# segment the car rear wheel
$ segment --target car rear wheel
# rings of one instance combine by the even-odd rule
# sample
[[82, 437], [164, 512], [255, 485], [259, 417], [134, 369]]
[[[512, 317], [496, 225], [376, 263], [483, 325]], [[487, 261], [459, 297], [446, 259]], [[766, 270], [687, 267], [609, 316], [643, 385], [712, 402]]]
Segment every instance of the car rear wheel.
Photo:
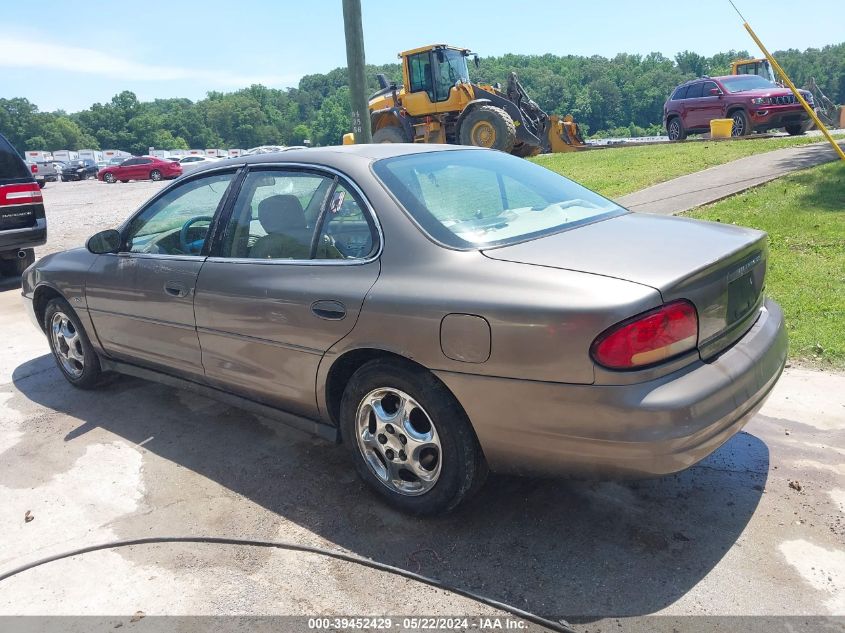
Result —
[[115, 177], [112, 173], [108, 172], [104, 174], [103, 179], [106, 183], [112, 184], [116, 181]]
[[160, 171], [156, 169], [155, 169], [150, 172], [150, 180], [155, 181], [159, 181], [162, 179], [162, 175]]
[[736, 110], [731, 116], [733, 122], [732, 126], [731, 135], [733, 137], [741, 137], [750, 135], [751, 131], [746, 113], [742, 110]]
[[81, 389], [91, 389], [97, 386], [102, 373], [99, 360], [76, 314], [64, 298], [54, 298], [47, 305], [44, 316], [44, 325], [55, 362], [65, 378], [74, 386]]
[[479, 489], [488, 472], [480, 447], [465, 413], [453, 396], [436, 378], [423, 368], [391, 360], [375, 360], [367, 363], [355, 372], [344, 391], [341, 404], [340, 421], [343, 439], [351, 453], [357, 472], [368, 485], [396, 508], [418, 516], [450, 512]]
[[806, 132], [806, 127], [802, 124], [794, 124], [785, 126], [785, 130], [789, 135], [793, 136], [802, 135]]
[[676, 116], [670, 119], [667, 126], [667, 132], [670, 141], [676, 141], [685, 140], [687, 136], [686, 131], [680, 118]]

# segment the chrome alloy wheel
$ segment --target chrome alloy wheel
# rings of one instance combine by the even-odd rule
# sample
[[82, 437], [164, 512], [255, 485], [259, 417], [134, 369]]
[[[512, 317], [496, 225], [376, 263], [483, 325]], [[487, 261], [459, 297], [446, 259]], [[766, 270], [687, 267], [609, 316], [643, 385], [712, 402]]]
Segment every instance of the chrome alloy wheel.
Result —
[[70, 319], [60, 310], [53, 315], [51, 323], [51, 338], [55, 352], [65, 372], [73, 378], [79, 378], [84, 370], [84, 355], [81, 336]]
[[434, 425], [425, 410], [408, 394], [397, 389], [386, 387], [373, 390], [362, 399], [356, 413], [356, 436], [358, 447], [370, 469], [382, 483], [392, 491], [409, 496], [424, 494], [436, 484], [441, 470], [442, 452], [441, 443]]
[[745, 131], [745, 120], [744, 116], [740, 113], [736, 113], [732, 118], [733, 119], [732, 134], [733, 137], [743, 136]]
[[678, 140], [680, 136], [680, 123], [677, 118], [673, 118], [670, 122], [668, 135], [670, 140]]

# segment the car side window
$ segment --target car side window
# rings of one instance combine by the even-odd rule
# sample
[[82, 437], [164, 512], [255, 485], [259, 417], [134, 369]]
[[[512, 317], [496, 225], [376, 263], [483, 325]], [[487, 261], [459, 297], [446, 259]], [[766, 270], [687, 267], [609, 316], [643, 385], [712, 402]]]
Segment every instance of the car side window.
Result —
[[251, 171], [244, 180], [227, 229], [221, 253], [222, 257], [257, 259], [310, 259], [311, 247], [321, 207], [333, 183], [332, 179], [318, 174], [288, 170]]
[[234, 172], [218, 173], [189, 181], [171, 189], [147, 207], [131, 221], [123, 236], [125, 252], [173, 255], [199, 255], [203, 248], [214, 216], [234, 176]]
[[147, 158], [139, 158], [135, 164], [139, 165], [152, 163], [152, 160]]
[[685, 98], [689, 99], [694, 98], [698, 98], [702, 96], [703, 83], [699, 82], [700, 83], [693, 84], [689, 86], [688, 91]]
[[713, 89], [718, 89], [718, 85], [714, 82], [711, 81], [703, 83], [702, 92], [702, 96], [707, 97], [714, 96], [709, 93]]
[[120, 164], [119, 166], [123, 167], [130, 166], [138, 164], [138, 160], [136, 159], [128, 159]]
[[680, 86], [675, 92], [672, 98], [674, 100], [681, 100], [685, 98], [689, 86]]
[[240, 259], [301, 260], [319, 259], [334, 260], [366, 257], [372, 252], [375, 242], [371, 218], [365, 213], [362, 201], [332, 177], [311, 172], [291, 170], [266, 170], [250, 172], [244, 180], [223, 240], [221, 256]]
[[338, 184], [325, 207], [322, 227], [315, 254], [315, 259], [359, 259], [366, 258], [372, 254], [376, 245], [373, 228], [370, 217], [365, 213], [362, 201], [343, 184]]

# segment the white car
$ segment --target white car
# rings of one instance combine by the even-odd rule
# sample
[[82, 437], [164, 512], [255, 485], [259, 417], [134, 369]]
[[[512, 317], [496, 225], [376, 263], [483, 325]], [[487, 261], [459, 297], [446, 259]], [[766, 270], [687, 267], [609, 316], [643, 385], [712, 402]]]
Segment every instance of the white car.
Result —
[[182, 158], [178, 161], [181, 165], [183, 169], [183, 173], [189, 172], [201, 166], [207, 165], [210, 162], [216, 162], [220, 160], [219, 158], [199, 155], [191, 155]]

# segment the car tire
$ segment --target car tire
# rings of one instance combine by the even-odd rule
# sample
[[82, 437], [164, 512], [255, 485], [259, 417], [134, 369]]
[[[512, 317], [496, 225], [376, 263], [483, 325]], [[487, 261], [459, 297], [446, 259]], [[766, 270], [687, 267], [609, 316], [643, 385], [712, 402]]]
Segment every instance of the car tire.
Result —
[[687, 132], [680, 117], [674, 116], [669, 119], [667, 123], [667, 134], [670, 141], [684, 141], [687, 137]]
[[107, 172], [103, 177], [103, 181], [107, 183], [112, 184], [116, 182], [116, 180], [114, 176], [111, 172]]
[[806, 128], [804, 124], [795, 124], [793, 125], [789, 125], [785, 126], [785, 131], [791, 136], [797, 136], [805, 134]]
[[44, 325], [51, 351], [58, 368], [72, 386], [82, 389], [92, 389], [98, 386], [102, 374], [99, 359], [86, 333], [73, 309], [65, 299], [56, 297], [47, 304], [44, 315]]
[[731, 115], [733, 122], [731, 133], [731, 137], [742, 137], [749, 136], [752, 130], [751, 130], [748, 117], [744, 110], [736, 110]]
[[150, 172], [149, 177], [151, 181], [157, 182], [162, 180], [162, 175], [160, 171], [156, 169], [155, 169]]
[[433, 515], [449, 512], [474, 494], [482, 486], [487, 474], [487, 465], [469, 420], [457, 400], [439, 380], [424, 368], [394, 360], [376, 359], [365, 364], [355, 372], [344, 390], [340, 411], [340, 423], [342, 438], [351, 454], [357, 473], [376, 492], [397, 509], [415, 515]]
[[128, 183], [129, 181], [125, 179], [121, 179], [120, 182], [123, 183]]
[[7, 276], [20, 277], [29, 266], [34, 263], [35, 259], [34, 249], [24, 249], [25, 256], [22, 258], [17, 257], [17, 252], [13, 252], [14, 259], [4, 259], [0, 260], [0, 275]]
[[459, 138], [462, 145], [485, 147], [502, 151], [508, 153], [512, 151], [516, 141], [516, 127], [509, 114], [504, 110], [495, 106], [480, 106], [469, 112], [461, 123], [459, 133]]
[[390, 125], [377, 130], [373, 135], [373, 143], [405, 143], [409, 142], [402, 129], [394, 125]]

